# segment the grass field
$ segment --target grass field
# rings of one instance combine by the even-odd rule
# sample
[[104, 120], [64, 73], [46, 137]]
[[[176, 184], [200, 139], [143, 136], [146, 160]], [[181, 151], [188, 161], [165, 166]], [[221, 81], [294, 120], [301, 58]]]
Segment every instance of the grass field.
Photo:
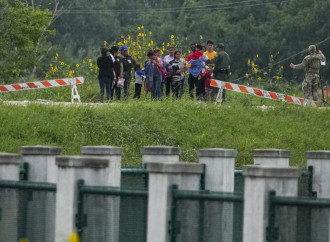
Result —
[[[182, 148], [181, 160], [192, 162], [197, 162], [197, 150], [210, 147], [233, 148], [238, 150], [237, 167], [252, 163], [251, 150], [265, 148], [274, 148], [287, 149], [292, 151], [291, 165], [305, 167], [305, 160], [304, 153], [308, 150], [317, 150], [330, 149], [330, 109], [306, 108], [289, 104], [281, 103], [241, 94], [228, 92], [226, 104], [219, 106], [209, 103], [200, 104], [185, 97], [181, 100], [165, 99], [161, 101], [151, 102], [148, 96], [141, 99], [109, 103], [101, 105], [75, 105], [69, 106], [37, 104], [30, 104], [26, 106], [10, 105], [0, 101], [0, 150], [8, 152], [18, 152], [20, 146], [41, 144], [46, 145], [55, 145], [63, 147], [64, 154], [71, 155], [79, 154], [81, 145], [110, 145], [124, 147], [123, 166], [141, 165], [141, 158], [140, 151], [141, 147], [151, 145], [161, 145], [178, 146]], [[57, 101], [70, 101], [70, 91], [68, 87], [5, 94], [1, 96], [2, 100], [34, 100], [39, 98]], [[97, 101], [98, 97], [97, 86], [89, 90], [84, 87], [80, 88], [83, 101]], [[272, 106], [264, 111], [260, 105]]]

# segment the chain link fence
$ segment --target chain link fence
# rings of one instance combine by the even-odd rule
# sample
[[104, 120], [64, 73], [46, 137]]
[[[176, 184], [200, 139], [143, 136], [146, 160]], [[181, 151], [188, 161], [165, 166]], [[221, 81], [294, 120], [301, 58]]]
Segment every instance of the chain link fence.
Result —
[[56, 188], [56, 184], [49, 184], [24, 182], [0, 181], [0, 240], [5, 242], [18, 241], [21, 239], [27, 239], [27, 241], [40, 242], [54, 242], [55, 230], [55, 218]]
[[147, 220], [148, 198], [148, 191], [141, 189], [131, 189], [87, 186], [81, 185], [79, 189], [81, 209], [79, 210], [77, 215], [78, 221], [78, 229], [82, 242], [89, 242], [93, 241], [102, 242], [146, 242]]

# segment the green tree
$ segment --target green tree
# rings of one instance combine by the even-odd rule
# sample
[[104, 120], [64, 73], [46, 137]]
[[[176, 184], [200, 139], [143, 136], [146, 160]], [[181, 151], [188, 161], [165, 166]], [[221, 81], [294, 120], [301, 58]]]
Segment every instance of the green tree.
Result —
[[34, 8], [20, 1], [16, 1], [10, 4], [7, 0], [1, 0], [0, 3], [0, 64], [1, 68], [0, 77], [0, 82], [5, 83], [11, 82], [19, 77], [23, 77], [32, 72], [34, 68], [40, 64], [41, 57], [47, 50], [47, 36], [56, 33], [52, 30], [46, 30], [52, 20], [52, 14], [47, 10], [42, 10], [38, 8]]

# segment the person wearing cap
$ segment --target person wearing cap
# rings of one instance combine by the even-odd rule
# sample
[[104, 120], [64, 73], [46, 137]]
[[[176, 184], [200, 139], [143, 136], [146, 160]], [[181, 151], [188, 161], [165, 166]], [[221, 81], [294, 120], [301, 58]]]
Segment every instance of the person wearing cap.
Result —
[[[228, 77], [230, 72], [230, 58], [228, 54], [225, 50], [225, 45], [221, 43], [216, 46], [217, 54], [217, 56], [210, 62], [214, 65], [213, 78], [217, 80], [224, 81], [224, 82], [228, 81]], [[218, 88], [212, 87], [211, 100], [215, 101], [217, 95], [219, 90]], [[226, 94], [226, 90], [224, 89], [222, 93], [222, 100], [224, 103]]]
[[304, 58], [301, 64], [295, 65], [292, 62], [289, 66], [293, 69], [300, 69], [304, 70], [305, 74], [305, 76], [304, 80], [302, 84], [302, 89], [304, 93], [305, 99], [303, 105], [304, 105], [304, 107], [312, 96], [314, 101], [318, 101], [318, 94], [317, 90], [319, 82], [319, 75], [321, 64], [321, 62], [325, 62], [325, 57], [320, 49], [317, 54], [316, 51], [316, 46], [314, 45], [310, 45], [308, 49], [309, 55]]
[[135, 66], [136, 62], [132, 56], [128, 55], [128, 47], [126, 46], [122, 46], [121, 49], [122, 60], [123, 66], [123, 73], [125, 81], [124, 84], [124, 98], [127, 99], [129, 95], [129, 88], [132, 75], [131, 72], [132, 68]]

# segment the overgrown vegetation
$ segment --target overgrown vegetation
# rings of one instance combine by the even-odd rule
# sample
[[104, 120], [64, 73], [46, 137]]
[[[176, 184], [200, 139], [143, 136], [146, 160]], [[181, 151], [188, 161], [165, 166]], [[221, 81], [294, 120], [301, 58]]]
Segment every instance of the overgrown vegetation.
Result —
[[[252, 163], [251, 150], [259, 148], [278, 148], [292, 150], [291, 165], [303, 167], [305, 163], [304, 152], [308, 150], [317, 150], [330, 149], [330, 130], [329, 109], [309, 108], [274, 102], [249, 96], [231, 93], [226, 104], [222, 106], [216, 106], [212, 104], [201, 104], [185, 99], [178, 101], [169, 99], [156, 102], [148, 100], [117, 102], [112, 104], [65, 106], [38, 104], [31, 104], [24, 106], [1, 103], [0, 125], [0, 151], [18, 152], [21, 145], [56, 145], [64, 148], [64, 154], [79, 154], [81, 145], [112, 145], [124, 147], [123, 166], [139, 165], [141, 163], [140, 148], [149, 145], [163, 145], [178, 146], [182, 148], [183, 152], [181, 159], [185, 161], [197, 162], [197, 149], [212, 147], [221, 147], [238, 149], [239, 153], [236, 166], [240, 167]], [[264, 110], [257, 106], [270, 103], [276, 105]]]

